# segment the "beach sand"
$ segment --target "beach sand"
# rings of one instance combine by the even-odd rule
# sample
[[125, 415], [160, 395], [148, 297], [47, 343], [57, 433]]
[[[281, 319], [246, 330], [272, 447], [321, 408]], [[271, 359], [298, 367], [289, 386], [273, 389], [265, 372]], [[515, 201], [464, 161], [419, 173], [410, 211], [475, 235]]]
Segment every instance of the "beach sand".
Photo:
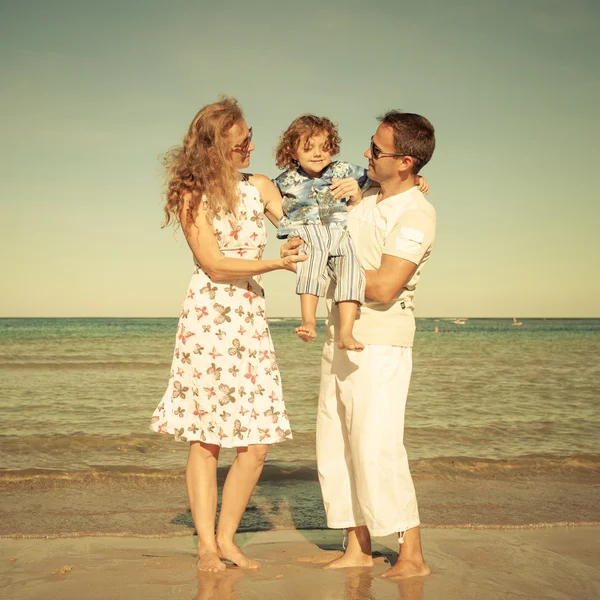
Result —
[[590, 600], [600, 598], [600, 527], [562, 527], [529, 529], [423, 529], [422, 533], [427, 559], [433, 570], [431, 577], [396, 582], [379, 578], [395, 558], [397, 545], [394, 535], [378, 539], [374, 547], [375, 565], [370, 569], [322, 570], [322, 565], [340, 552], [341, 533], [333, 531], [275, 531], [238, 534], [237, 541], [247, 553], [263, 562], [263, 568], [254, 573], [230, 566], [223, 574], [197, 573], [195, 567], [195, 538], [190, 535], [166, 538], [116, 537], [92, 537], [41, 539], [0, 538], [0, 596], [5, 600], [101, 599], [124, 598], [128, 599], [269, 600], [337, 599], [368, 600], [400, 599], [404, 600], [535, 599], [567, 599]]

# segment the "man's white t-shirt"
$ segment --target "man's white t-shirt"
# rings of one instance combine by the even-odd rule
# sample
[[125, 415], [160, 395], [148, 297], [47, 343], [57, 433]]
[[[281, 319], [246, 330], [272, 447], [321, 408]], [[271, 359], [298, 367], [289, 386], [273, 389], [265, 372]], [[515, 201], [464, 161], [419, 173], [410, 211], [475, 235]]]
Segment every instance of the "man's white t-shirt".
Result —
[[[406, 191], [377, 203], [379, 188], [372, 188], [366, 192], [361, 203], [348, 214], [348, 229], [356, 250], [359, 261], [365, 270], [376, 270], [380, 267], [383, 254], [395, 256], [409, 261], [418, 266], [415, 272], [396, 297], [390, 303], [377, 302], [367, 298], [359, 311], [353, 332], [356, 339], [364, 344], [412, 347], [414, 339], [415, 329], [413, 297], [424, 265], [429, 258], [435, 237], [436, 219], [435, 210], [416, 186]], [[332, 302], [334, 285], [333, 281], [326, 296], [330, 315], [327, 324], [327, 337], [333, 340], [339, 329], [339, 315], [337, 307]]]

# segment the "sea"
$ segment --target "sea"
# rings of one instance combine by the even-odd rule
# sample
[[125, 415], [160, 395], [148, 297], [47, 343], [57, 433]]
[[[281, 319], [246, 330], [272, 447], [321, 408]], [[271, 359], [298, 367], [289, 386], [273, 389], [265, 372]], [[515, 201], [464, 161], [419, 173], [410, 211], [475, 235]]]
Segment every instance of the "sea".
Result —
[[[413, 473], [424, 527], [518, 527], [596, 524], [600, 523], [600, 319], [522, 319], [519, 325], [508, 319], [417, 319], [413, 374], [406, 413], [405, 441]], [[0, 536], [123, 535], [189, 535], [193, 530], [185, 489], [186, 444], [149, 431], [150, 418], [165, 390], [170, 369], [177, 319], [80, 318], [76, 319], [0, 319]], [[297, 319], [273, 319], [270, 323], [294, 439], [271, 447], [261, 479], [239, 529], [247, 531], [270, 529], [318, 529], [326, 526], [318, 482], [315, 452], [315, 422], [324, 327], [320, 321], [317, 340], [306, 345], [294, 336]], [[236, 451], [222, 450], [218, 477], [221, 484]]]

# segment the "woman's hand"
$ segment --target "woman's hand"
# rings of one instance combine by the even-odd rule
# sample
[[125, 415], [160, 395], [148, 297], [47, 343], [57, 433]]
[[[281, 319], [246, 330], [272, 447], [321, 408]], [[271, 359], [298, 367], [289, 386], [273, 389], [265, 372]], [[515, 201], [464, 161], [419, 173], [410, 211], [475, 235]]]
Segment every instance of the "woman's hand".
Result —
[[429, 191], [429, 185], [427, 181], [424, 177], [420, 176], [417, 176], [417, 185], [419, 189], [422, 193], [427, 194]]
[[283, 263], [283, 268], [291, 271], [296, 272], [296, 263], [301, 262], [307, 259], [306, 254], [300, 254], [300, 248], [304, 243], [302, 239], [298, 237], [291, 237], [280, 247], [280, 256]]
[[295, 256], [299, 255], [299, 249], [305, 242], [299, 237], [291, 237], [281, 246], [280, 251], [280, 256], [282, 259], [291, 256]]
[[282, 266], [281, 268], [288, 270], [295, 273], [297, 269], [296, 267], [296, 263], [305, 261], [308, 257], [305, 255], [289, 255], [279, 259], [281, 262]]
[[358, 204], [362, 199], [362, 191], [356, 179], [351, 177], [342, 179], [333, 178], [330, 190], [335, 199], [348, 198], [348, 206]]

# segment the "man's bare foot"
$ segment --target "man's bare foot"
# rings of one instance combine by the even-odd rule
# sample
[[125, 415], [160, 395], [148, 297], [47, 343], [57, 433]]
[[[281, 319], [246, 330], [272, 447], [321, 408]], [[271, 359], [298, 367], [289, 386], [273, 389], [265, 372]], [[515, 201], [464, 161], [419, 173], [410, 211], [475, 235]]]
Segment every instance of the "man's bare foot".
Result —
[[205, 551], [199, 551], [197, 566], [197, 570], [216, 573], [225, 570], [226, 566], [220, 559], [216, 551], [212, 550]]
[[228, 560], [240, 568], [251, 569], [257, 569], [261, 567], [259, 562], [251, 559], [236, 545], [231, 541], [226, 541], [220, 540], [218, 543], [219, 555], [221, 559]]
[[427, 576], [432, 572], [425, 562], [417, 562], [407, 559], [398, 559], [396, 564], [382, 574], [382, 578], [399, 579], [405, 579], [413, 577], [422, 577]]
[[340, 336], [338, 346], [340, 350], [360, 351], [364, 350], [364, 345], [358, 341], [350, 334], [344, 334], [340, 333]]
[[335, 559], [324, 566], [324, 569], [337, 569], [357, 567], [369, 567], [373, 566], [373, 560], [371, 554], [368, 555], [361, 552], [353, 553], [351, 554], [346, 551], [343, 555]]
[[316, 322], [312, 321], [302, 321], [301, 325], [295, 330], [296, 335], [305, 342], [309, 342], [317, 337], [316, 330]]

